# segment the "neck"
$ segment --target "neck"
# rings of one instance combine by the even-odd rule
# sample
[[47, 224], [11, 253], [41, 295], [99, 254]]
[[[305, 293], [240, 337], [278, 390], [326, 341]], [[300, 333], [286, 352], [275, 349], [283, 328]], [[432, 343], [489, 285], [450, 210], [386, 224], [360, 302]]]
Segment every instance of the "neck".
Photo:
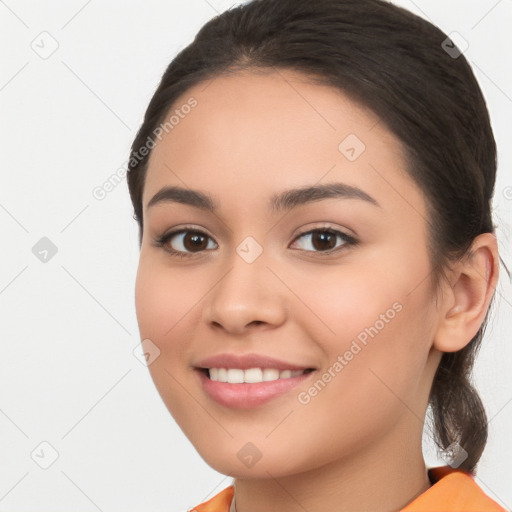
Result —
[[395, 439], [387, 439], [358, 451], [353, 455], [303, 473], [265, 479], [235, 479], [235, 493], [230, 512], [313, 512], [352, 512], [356, 510], [362, 512], [395, 512], [400, 510], [430, 487], [428, 476], [421, 448], [421, 431], [411, 439], [404, 438], [404, 432], [394, 431]]

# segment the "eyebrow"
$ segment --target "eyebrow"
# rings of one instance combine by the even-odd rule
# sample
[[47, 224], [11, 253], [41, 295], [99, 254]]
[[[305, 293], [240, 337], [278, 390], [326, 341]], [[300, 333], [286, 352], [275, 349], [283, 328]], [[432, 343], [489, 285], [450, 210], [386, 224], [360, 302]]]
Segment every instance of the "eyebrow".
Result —
[[[272, 196], [269, 201], [269, 207], [273, 212], [277, 213], [283, 210], [290, 210], [299, 206], [325, 199], [335, 198], [350, 199], [360, 199], [380, 208], [381, 206], [375, 199], [359, 188], [342, 183], [332, 183], [328, 184], [309, 186], [286, 190]], [[200, 191], [184, 188], [177, 186], [166, 186], [157, 192], [148, 203], [148, 208], [161, 203], [172, 202], [184, 204], [215, 213], [219, 208], [219, 204], [208, 194]]]

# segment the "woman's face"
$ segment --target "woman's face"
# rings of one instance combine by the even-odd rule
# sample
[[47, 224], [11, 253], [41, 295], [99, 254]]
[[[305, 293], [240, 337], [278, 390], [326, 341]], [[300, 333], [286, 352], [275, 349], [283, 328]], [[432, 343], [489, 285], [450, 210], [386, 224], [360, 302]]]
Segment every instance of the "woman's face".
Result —
[[[424, 195], [408, 176], [400, 143], [371, 112], [356, 105], [337, 89], [312, 84], [300, 74], [282, 70], [265, 74], [250, 71], [217, 78], [189, 89], [173, 106], [174, 117], [152, 150], [143, 195], [144, 229], [136, 285], [136, 308], [141, 337], [149, 357], [149, 370], [160, 395], [177, 423], [207, 463], [222, 473], [240, 477], [261, 477], [290, 475], [353, 456], [386, 457], [409, 436], [418, 446], [430, 386], [440, 353], [432, 348], [437, 314], [430, 282], [431, 269], [427, 253], [426, 206]], [[155, 240], [172, 231], [179, 231], [159, 247]], [[168, 186], [177, 188], [152, 200], [154, 196]], [[210, 199], [213, 209], [199, 205]], [[293, 191], [321, 187], [303, 194]]]

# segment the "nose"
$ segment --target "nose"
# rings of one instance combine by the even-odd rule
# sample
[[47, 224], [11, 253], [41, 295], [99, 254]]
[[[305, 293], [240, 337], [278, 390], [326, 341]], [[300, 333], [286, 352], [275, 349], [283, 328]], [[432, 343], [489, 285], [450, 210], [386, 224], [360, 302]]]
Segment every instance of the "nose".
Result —
[[286, 288], [280, 280], [276, 277], [277, 269], [268, 267], [268, 261], [262, 255], [251, 263], [244, 260], [239, 254], [234, 251], [219, 279], [205, 298], [203, 313], [204, 320], [213, 328], [222, 329], [232, 334], [242, 335], [255, 329], [263, 329], [280, 326], [285, 320], [286, 316]]

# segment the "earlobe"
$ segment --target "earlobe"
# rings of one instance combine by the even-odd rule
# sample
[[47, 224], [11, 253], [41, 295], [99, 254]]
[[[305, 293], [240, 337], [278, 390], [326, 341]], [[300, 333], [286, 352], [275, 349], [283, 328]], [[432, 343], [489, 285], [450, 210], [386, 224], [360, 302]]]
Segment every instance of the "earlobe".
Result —
[[499, 261], [496, 237], [493, 233], [484, 233], [475, 238], [466, 258], [457, 263], [454, 267], [451, 274], [451, 285], [446, 284], [446, 290], [439, 312], [439, 322], [434, 338], [434, 347], [443, 352], [455, 352], [465, 347], [478, 332], [485, 317], [498, 280]]

